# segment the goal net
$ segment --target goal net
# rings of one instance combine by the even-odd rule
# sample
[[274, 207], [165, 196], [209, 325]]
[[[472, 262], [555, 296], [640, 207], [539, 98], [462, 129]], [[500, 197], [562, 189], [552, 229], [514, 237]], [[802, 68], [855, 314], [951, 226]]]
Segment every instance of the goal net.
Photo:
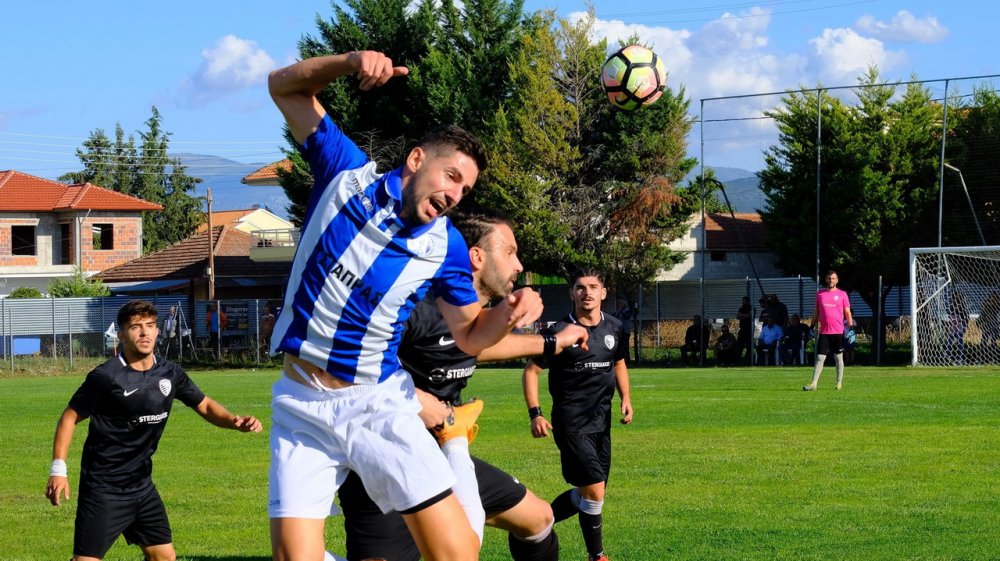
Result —
[[1000, 245], [974, 247], [914, 248], [910, 250], [910, 271], [912, 363], [931, 366], [1000, 365], [1000, 263]]

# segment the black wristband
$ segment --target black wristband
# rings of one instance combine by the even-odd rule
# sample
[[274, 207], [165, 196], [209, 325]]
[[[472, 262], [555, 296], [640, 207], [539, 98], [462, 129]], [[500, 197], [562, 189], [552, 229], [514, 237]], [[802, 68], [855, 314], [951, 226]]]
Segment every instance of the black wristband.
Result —
[[533, 420], [537, 417], [543, 416], [542, 410], [538, 405], [534, 407], [528, 407], [529, 420]]
[[542, 332], [543, 342], [543, 356], [547, 358], [555, 355], [557, 342], [556, 338], [554, 334], [550, 332]]

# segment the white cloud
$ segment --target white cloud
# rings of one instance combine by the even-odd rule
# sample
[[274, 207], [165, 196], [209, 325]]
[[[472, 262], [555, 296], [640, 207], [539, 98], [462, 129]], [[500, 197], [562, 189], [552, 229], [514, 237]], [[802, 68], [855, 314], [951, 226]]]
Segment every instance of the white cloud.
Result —
[[255, 88], [264, 84], [269, 72], [278, 66], [266, 51], [258, 47], [256, 42], [231, 35], [226, 35], [218, 40], [215, 44], [201, 52], [203, 60], [197, 71], [181, 85], [189, 102], [194, 105], [202, 105], [214, 99], [249, 88]]
[[833, 84], [853, 83], [873, 63], [883, 75], [905, 62], [906, 58], [904, 52], [887, 50], [880, 40], [861, 36], [853, 30], [844, 28], [834, 29], [826, 28], [820, 36], [809, 41], [813, 48], [813, 54], [820, 76]]
[[948, 28], [939, 23], [936, 17], [930, 15], [920, 20], [907, 10], [901, 10], [888, 23], [876, 20], [874, 16], [868, 15], [863, 16], [857, 20], [855, 27], [860, 31], [875, 38], [886, 41], [905, 42], [932, 43], [944, 40], [949, 34]]

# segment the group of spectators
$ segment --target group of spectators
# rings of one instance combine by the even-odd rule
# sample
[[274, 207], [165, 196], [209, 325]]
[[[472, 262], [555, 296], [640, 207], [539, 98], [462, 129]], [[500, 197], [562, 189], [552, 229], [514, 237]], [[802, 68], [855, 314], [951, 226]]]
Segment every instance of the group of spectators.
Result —
[[787, 307], [774, 293], [760, 297], [759, 304], [761, 328], [755, 342], [754, 335], [753, 309], [749, 297], [744, 296], [740, 307], [737, 312], [738, 330], [733, 333], [728, 322], [723, 322], [716, 340], [712, 342], [713, 329], [709, 322], [695, 315], [685, 333], [684, 342], [680, 349], [681, 361], [686, 364], [702, 364], [702, 354], [713, 350], [716, 363], [721, 366], [731, 366], [739, 364], [775, 365], [804, 363], [804, 349], [811, 336], [809, 325], [803, 322], [798, 314], [789, 315]]

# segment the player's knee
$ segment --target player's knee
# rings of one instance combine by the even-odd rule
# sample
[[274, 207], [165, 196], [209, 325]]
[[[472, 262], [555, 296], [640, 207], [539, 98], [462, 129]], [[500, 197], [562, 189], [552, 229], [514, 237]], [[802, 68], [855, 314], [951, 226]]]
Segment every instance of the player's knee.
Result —
[[584, 498], [580, 500], [580, 511], [586, 514], [597, 515], [602, 513], [603, 505], [604, 500], [592, 500]]

